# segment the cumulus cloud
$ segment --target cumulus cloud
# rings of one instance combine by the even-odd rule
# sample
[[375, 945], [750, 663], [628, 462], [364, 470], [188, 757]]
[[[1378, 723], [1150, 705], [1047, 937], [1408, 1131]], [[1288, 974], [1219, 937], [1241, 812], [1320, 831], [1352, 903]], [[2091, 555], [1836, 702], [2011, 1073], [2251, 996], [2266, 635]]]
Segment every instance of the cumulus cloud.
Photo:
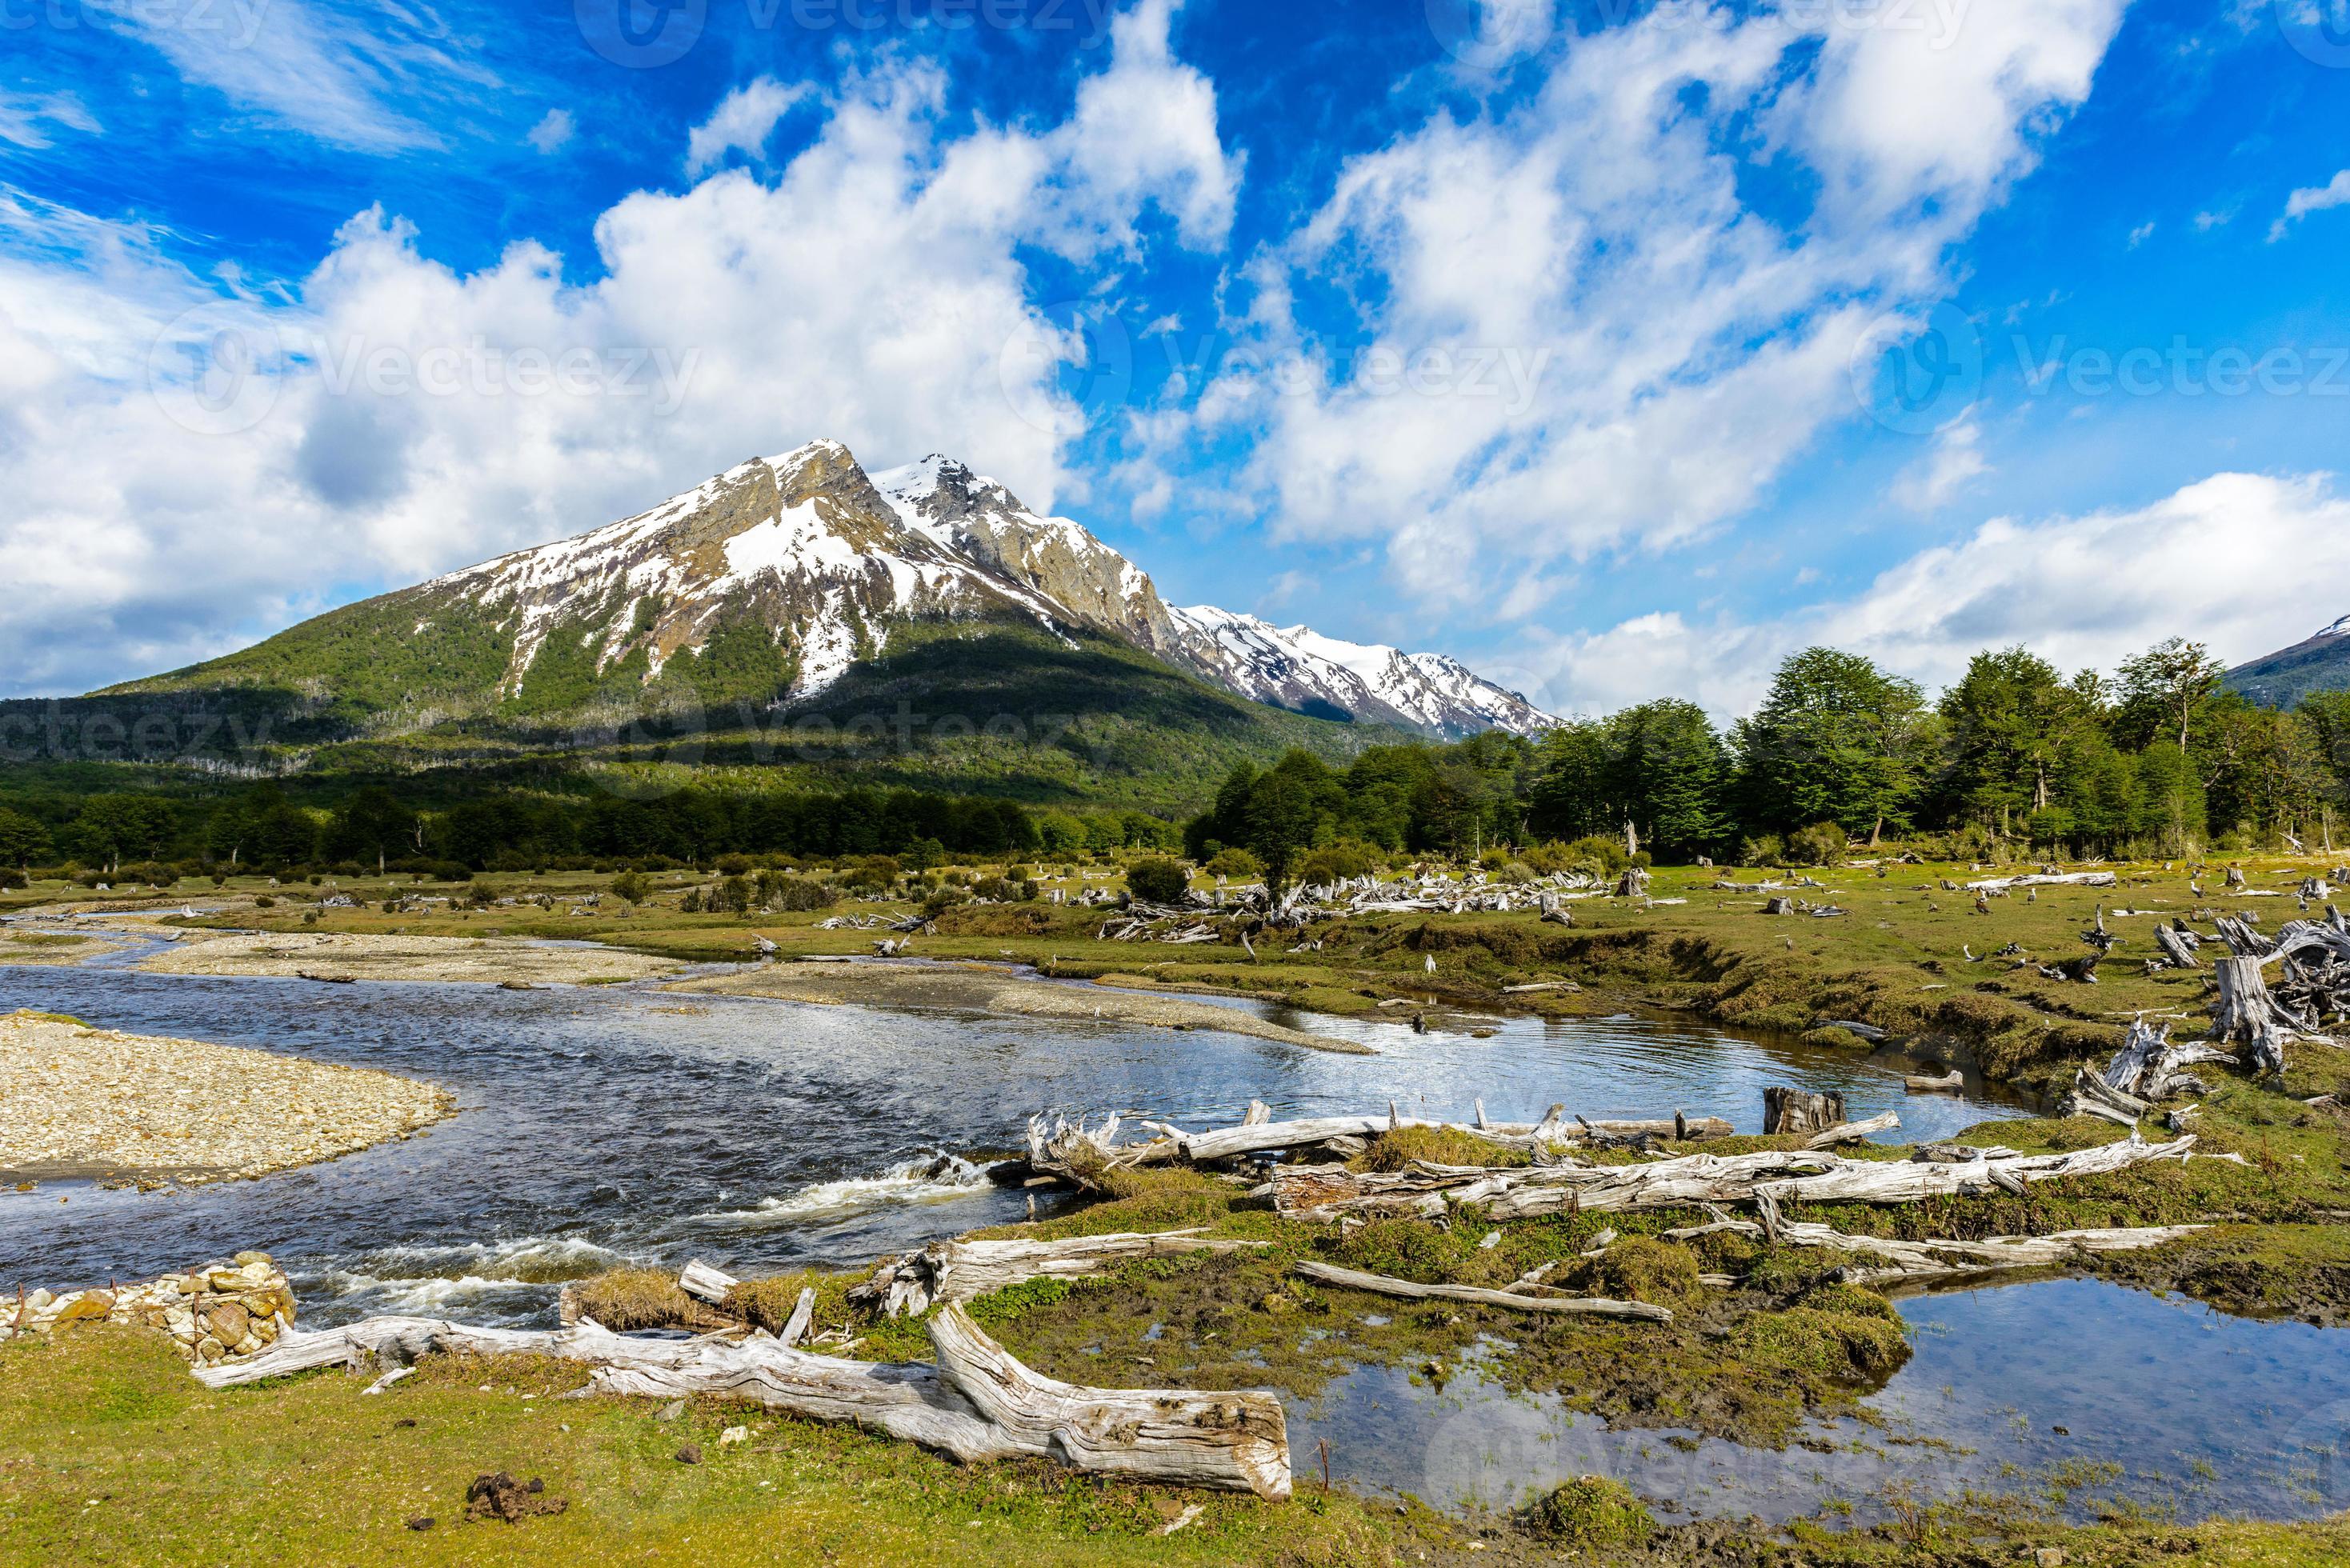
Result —
[[2350, 504], [2329, 476], [2220, 473], [2144, 508], [2034, 521], [1993, 519], [1956, 543], [1925, 550], [1883, 573], [1860, 594], [1763, 622], [1692, 621], [1678, 614], [1650, 614], [1589, 635], [1543, 639], [1519, 660], [1543, 671], [1546, 687], [1567, 706], [1599, 711], [1660, 695], [1690, 695], [1724, 718], [1751, 711], [1785, 655], [1822, 642], [1867, 655], [1935, 690], [1957, 679], [1975, 652], [2023, 643], [2064, 670], [2106, 669], [2172, 635], [2192, 635], [2234, 664], [2294, 643], [2348, 610], [2342, 585], [2350, 581]]
[[[1293, 538], [1379, 540], [1404, 586], [1433, 604], [1482, 602], [1497, 573], [1688, 544], [1750, 508], [1825, 426], [1859, 416], [1852, 358], [1881, 317], [1912, 317], [1949, 286], [1942, 258], [2033, 161], [2038, 139], [2085, 94], [2119, 20], [2121, 0], [1978, 0], [1954, 36], [1861, 25], [1827, 7], [1782, 15], [1670, 8], [1558, 44], [1539, 93], [1523, 108], [1466, 119], [1449, 109], [1347, 166], [1313, 219], [1253, 267], [1252, 347], [1289, 374], [1228, 378], [1201, 400], [1196, 440], [1261, 426], [1248, 478], [1279, 531]], [[1750, 204], [1734, 147], [1760, 140], [1800, 161], [1818, 183], [1811, 212], [1798, 220]], [[1347, 333], [1317, 333], [1306, 296], [1353, 313]]]
[[709, 119], [691, 131], [686, 159], [687, 172], [697, 175], [722, 162], [729, 151], [739, 151], [755, 159], [760, 156], [778, 123], [794, 107], [813, 94], [806, 84], [785, 84], [768, 77], [762, 77], [728, 93]]
[[2281, 241], [2293, 224], [2311, 213], [2350, 205], [2350, 169], [2337, 172], [2325, 186], [2298, 189], [2290, 193], [2283, 214], [2272, 225], [2268, 237], [2271, 243]]
[[0, 680], [17, 692], [72, 691], [215, 654], [313, 609], [328, 584], [411, 580], [631, 514], [742, 460], [832, 435], [878, 464], [960, 442], [1036, 505], [1050, 505], [1065, 479], [1060, 431], [1032, 417], [1060, 366], [1006, 349], [1067, 339], [1035, 310], [1019, 247], [1046, 231], [1071, 247], [1131, 244], [1145, 206], [1161, 205], [1178, 234], [1206, 242], [1229, 193], [1174, 171], [1232, 173], [1199, 140], [1215, 108], [1147, 23], [1169, 8], [1156, 3], [1121, 29], [1101, 75], [1139, 94], [1149, 71], [1171, 80], [1188, 112], [1126, 123], [1120, 156], [1080, 158], [1068, 123], [951, 130], [938, 71], [905, 64], [847, 82], [810, 144], [764, 179], [728, 170], [677, 192], [637, 192], [599, 215], [592, 283], [567, 283], [564, 257], [525, 242], [476, 271], [442, 265], [400, 216], [372, 208], [350, 219], [310, 273], [272, 292], [230, 291], [179, 263], [166, 235], [0, 194], [0, 548], [14, 590], [0, 606]]

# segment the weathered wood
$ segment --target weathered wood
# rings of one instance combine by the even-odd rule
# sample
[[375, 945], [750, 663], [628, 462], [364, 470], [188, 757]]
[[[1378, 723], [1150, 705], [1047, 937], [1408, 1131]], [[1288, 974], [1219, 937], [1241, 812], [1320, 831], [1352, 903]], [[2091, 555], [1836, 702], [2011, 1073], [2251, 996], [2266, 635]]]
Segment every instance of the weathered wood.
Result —
[[2172, 925], [2158, 925], [2155, 929], [2155, 940], [2164, 955], [2164, 961], [2169, 968], [2184, 971], [2200, 970], [2201, 965], [2196, 952], [2200, 941], [2193, 933], [2183, 931]]
[[1205, 1252], [1223, 1254], [1271, 1245], [1266, 1241], [1204, 1239], [1197, 1229], [1149, 1234], [1110, 1234], [1056, 1241], [1014, 1240], [938, 1242], [880, 1265], [872, 1278], [851, 1293], [852, 1299], [879, 1304], [888, 1316], [919, 1315], [935, 1303], [966, 1301], [1033, 1280], [1089, 1278], [1127, 1262]]
[[1412, 1300], [1440, 1300], [1491, 1306], [1544, 1315], [1600, 1316], [1669, 1324], [1674, 1320], [1669, 1309], [1649, 1303], [1619, 1302], [1602, 1298], [1538, 1297], [1501, 1291], [1451, 1284], [1425, 1284], [1362, 1272], [1309, 1261], [1301, 1261], [1294, 1266], [1297, 1274], [1324, 1284]]
[[931, 1321], [939, 1366], [865, 1364], [813, 1355], [775, 1338], [653, 1340], [619, 1336], [589, 1321], [553, 1333], [481, 1329], [432, 1319], [378, 1318], [325, 1333], [286, 1334], [268, 1352], [241, 1363], [199, 1368], [194, 1375], [210, 1388], [229, 1387], [328, 1366], [402, 1363], [436, 1352], [541, 1355], [594, 1365], [587, 1393], [670, 1398], [702, 1395], [743, 1398], [806, 1419], [847, 1423], [975, 1463], [1038, 1456], [1091, 1471], [1123, 1473], [1283, 1499], [1290, 1490], [1285, 1430], [1278, 1401], [1266, 1395], [1092, 1389], [1053, 1382], [1033, 1373], [983, 1334], [951, 1303]]
[[740, 1282], [733, 1277], [695, 1260], [690, 1262], [681, 1272], [678, 1282], [681, 1292], [693, 1298], [713, 1305], [723, 1303], [730, 1293]]
[[1908, 1093], [1925, 1094], [1962, 1092], [1964, 1088], [1964, 1076], [1961, 1071], [1954, 1069], [1942, 1077], [1911, 1075], [1904, 1078], [1905, 1088]]
[[1764, 1106], [1763, 1132], [1766, 1136], [1811, 1135], [1839, 1126], [1846, 1121], [1845, 1102], [1841, 1093], [1816, 1094], [1788, 1087], [1773, 1086], [1763, 1090]]
[[798, 1345], [806, 1342], [812, 1329], [816, 1293], [813, 1287], [803, 1288], [796, 1300], [794, 1311], [778, 1337], [780, 1343], [787, 1347]]
[[2064, 1115], [2095, 1116], [2134, 1129], [2148, 1108], [2147, 1103], [2115, 1087], [2085, 1066], [2077, 1071], [2075, 1082], [2064, 1108]]
[[[1776, 1219], [1767, 1236], [1774, 1244], [1824, 1249], [1882, 1261], [1846, 1268], [1844, 1276], [1848, 1282], [1869, 1284], [2007, 1270], [2066, 1266], [2097, 1254], [2149, 1250], [2193, 1234], [2203, 1227], [2192, 1226], [2067, 1231], [2035, 1237], [1996, 1237], [1976, 1241], [1932, 1240], [1917, 1241], [1840, 1233], [1825, 1225]], [[1720, 1231], [1765, 1238], [1765, 1224], [1728, 1218], [1717, 1210], [1710, 1224], [1663, 1232], [1666, 1239], [1684, 1241]]]
[[2210, 1085], [2184, 1069], [2205, 1064], [2240, 1065], [2240, 1059], [2206, 1043], [2173, 1043], [2168, 1025], [2158, 1033], [2142, 1019], [2135, 1022], [2123, 1049], [2100, 1075], [2105, 1084], [2123, 1095], [2149, 1104], [2180, 1094], [2208, 1094]]
[[2110, 1173], [2139, 1164], [2188, 1158], [2196, 1140], [2191, 1135], [2164, 1144], [2147, 1144], [2134, 1134], [2126, 1141], [2063, 1154], [1992, 1158], [1964, 1163], [1841, 1161], [1830, 1171], [1756, 1183], [1752, 1190], [1778, 1201], [1902, 1203], [1948, 1196], [1974, 1195], [1994, 1190], [2019, 1191], [2025, 1186], [2059, 1179]]
[[2315, 1033], [2315, 1023], [2289, 1013], [2271, 994], [2265, 980], [2262, 957], [2238, 956], [2219, 961], [2215, 967], [2218, 989], [2213, 1012], [2212, 1040], [2248, 1047], [2252, 1065], [2262, 1074], [2281, 1074], [2284, 1067], [2286, 1044], [2297, 1034]]
[[2118, 874], [2109, 871], [2092, 871], [2070, 874], [2037, 874], [2007, 878], [1980, 880], [1965, 884], [1966, 889], [1983, 893], [2002, 893], [2014, 889], [2044, 887], [2071, 886], [2095, 888], [2108, 888], [2118, 886]]
[[1834, 1126], [1812, 1137], [1806, 1143], [1806, 1149], [1823, 1149], [1845, 1143], [1863, 1141], [1877, 1133], [1899, 1129], [1902, 1124], [1897, 1113], [1887, 1112], [1860, 1122]]
[[950, 1303], [931, 1319], [931, 1333], [941, 1373], [991, 1425], [1035, 1450], [1090, 1471], [1122, 1473], [1182, 1484], [1248, 1491], [1275, 1501], [1291, 1496], [1292, 1480], [1284, 1410], [1277, 1397], [1255, 1391], [1206, 1394], [1161, 1390], [1109, 1390], [1063, 1384], [1033, 1372], [980, 1331], [960, 1304]]

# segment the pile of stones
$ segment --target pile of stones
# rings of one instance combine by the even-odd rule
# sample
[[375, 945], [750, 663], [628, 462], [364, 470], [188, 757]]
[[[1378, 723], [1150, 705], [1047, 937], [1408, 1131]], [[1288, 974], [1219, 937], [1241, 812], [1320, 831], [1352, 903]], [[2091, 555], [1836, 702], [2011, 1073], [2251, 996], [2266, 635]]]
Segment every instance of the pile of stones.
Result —
[[13, 1305], [0, 1298], [0, 1342], [26, 1334], [48, 1334], [68, 1324], [103, 1322], [147, 1327], [165, 1333], [191, 1362], [204, 1365], [251, 1355], [268, 1346], [291, 1327], [296, 1304], [288, 1281], [265, 1252], [244, 1251], [231, 1259], [142, 1283], [57, 1294], [42, 1289], [21, 1293]]

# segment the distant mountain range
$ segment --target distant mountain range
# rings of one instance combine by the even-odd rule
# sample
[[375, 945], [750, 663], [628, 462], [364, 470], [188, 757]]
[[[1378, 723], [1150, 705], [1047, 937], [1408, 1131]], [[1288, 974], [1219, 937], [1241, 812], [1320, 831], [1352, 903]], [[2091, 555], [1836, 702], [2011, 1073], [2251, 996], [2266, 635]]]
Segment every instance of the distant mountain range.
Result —
[[[1146, 572], [1075, 521], [1035, 514], [1004, 486], [942, 456], [869, 476], [843, 444], [822, 440], [785, 455], [748, 461], [640, 514], [334, 611], [227, 657], [96, 695], [170, 694], [181, 705], [269, 712], [276, 741], [342, 763], [372, 747], [381, 766], [577, 752], [575, 737], [649, 711], [671, 729], [748, 736], [747, 749], [704, 751], [702, 761], [755, 760], [783, 724], [868, 724], [877, 713], [924, 732], [898, 746], [924, 753], [889, 778], [939, 784], [941, 770], [1014, 791], [1087, 787], [1066, 771], [1191, 774], [1300, 743], [1336, 756], [1402, 732], [1448, 739], [1497, 728], [1532, 735], [1558, 722], [1450, 658], [1342, 641], [1208, 607], [1170, 607]], [[1066, 718], [1089, 740], [1042, 735]]]
[[2310, 692], [2350, 689], [2350, 617], [2345, 617], [2299, 644], [2249, 662], [2230, 671], [2230, 683], [2251, 699], [2272, 707], [2290, 710]]

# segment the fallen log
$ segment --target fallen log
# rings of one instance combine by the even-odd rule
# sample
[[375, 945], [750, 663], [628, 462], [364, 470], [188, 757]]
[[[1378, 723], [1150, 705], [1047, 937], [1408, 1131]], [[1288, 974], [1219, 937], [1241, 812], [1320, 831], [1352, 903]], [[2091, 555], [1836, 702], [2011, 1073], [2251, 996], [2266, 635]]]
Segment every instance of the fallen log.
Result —
[[1722, 1231], [1769, 1240], [1779, 1245], [1823, 1249], [1883, 1260], [1882, 1264], [1849, 1266], [1843, 1273], [1846, 1283], [1869, 1284], [2006, 1270], [2066, 1266], [2097, 1254], [2148, 1250], [2183, 1238], [2203, 1228], [2199, 1226], [2078, 1231], [2035, 1237], [1997, 1237], [1977, 1241], [1933, 1240], [1915, 1241], [1838, 1233], [1826, 1225], [1778, 1220], [1771, 1226], [1731, 1218], [1716, 1210], [1711, 1224], [1662, 1232], [1668, 1240], [1684, 1241]]
[[2063, 1108], [2064, 1115], [2095, 1116], [2134, 1129], [2149, 1107], [2147, 1103], [2114, 1086], [2104, 1078], [2085, 1066], [2077, 1071], [2074, 1085]]
[[1033, 1451], [1088, 1471], [1128, 1474], [1178, 1484], [1250, 1491], [1263, 1499], [1287, 1499], [1293, 1490], [1284, 1413], [1277, 1397], [1258, 1391], [1207, 1394], [1161, 1390], [1110, 1390], [1064, 1384], [1037, 1375], [985, 1335], [959, 1304], [950, 1303], [931, 1320], [931, 1332], [941, 1375], [993, 1426]]
[[1906, 1092], [1920, 1094], [1963, 1092], [1964, 1077], [1961, 1071], [1954, 1069], [1943, 1077], [1912, 1075], [1905, 1077], [1904, 1082]]
[[1294, 1266], [1297, 1274], [1324, 1284], [1411, 1300], [1439, 1300], [1499, 1307], [1544, 1315], [1600, 1316], [1669, 1324], [1674, 1320], [1669, 1309], [1649, 1303], [1622, 1302], [1600, 1298], [1539, 1297], [1502, 1291], [1451, 1284], [1425, 1284], [1362, 1272], [1309, 1261], [1301, 1261]]
[[2108, 888], [2118, 886], [2118, 875], [2110, 871], [2090, 871], [2072, 874], [2035, 874], [2009, 878], [1980, 880], [1964, 884], [1967, 890], [1987, 893], [1999, 893], [2019, 888], [2067, 886], [2095, 888]]
[[879, 1305], [887, 1316], [919, 1315], [937, 1302], [963, 1302], [1036, 1279], [1091, 1278], [1127, 1262], [1201, 1253], [1226, 1254], [1271, 1245], [1268, 1241], [1207, 1240], [1196, 1230], [1145, 1234], [1111, 1234], [1051, 1241], [1022, 1240], [937, 1242], [882, 1264], [867, 1282], [851, 1292], [850, 1300]]
[[1265, 1394], [1093, 1389], [1052, 1382], [1032, 1372], [981, 1332], [958, 1304], [949, 1303], [931, 1322], [939, 1366], [865, 1364], [814, 1355], [771, 1338], [646, 1341], [615, 1334], [590, 1321], [553, 1333], [480, 1329], [427, 1318], [378, 1318], [324, 1333], [289, 1334], [262, 1355], [195, 1372], [207, 1387], [224, 1388], [327, 1366], [411, 1362], [428, 1353], [538, 1355], [588, 1363], [597, 1368], [585, 1393], [669, 1398], [708, 1395], [746, 1399], [802, 1418], [850, 1424], [974, 1463], [1038, 1456], [1077, 1468], [1286, 1499], [1291, 1490], [1285, 1428], [1279, 1401]]
[[1832, 1127], [1812, 1137], [1805, 1145], [1807, 1149], [1824, 1149], [1844, 1143], [1863, 1141], [1877, 1133], [1899, 1129], [1901, 1123], [1898, 1113], [1887, 1112], [1857, 1123], [1847, 1123]]
[[1900, 1203], [1950, 1196], [1976, 1195], [1995, 1189], [2019, 1193], [2027, 1185], [2071, 1177], [2106, 1174], [2140, 1164], [2187, 1158], [2196, 1141], [2192, 1134], [2165, 1144], [2147, 1144], [2134, 1133], [2128, 1139], [2088, 1149], [2058, 1154], [1986, 1158], [1964, 1163], [1841, 1161], [1830, 1171], [1757, 1183], [1751, 1190], [1777, 1201]]

